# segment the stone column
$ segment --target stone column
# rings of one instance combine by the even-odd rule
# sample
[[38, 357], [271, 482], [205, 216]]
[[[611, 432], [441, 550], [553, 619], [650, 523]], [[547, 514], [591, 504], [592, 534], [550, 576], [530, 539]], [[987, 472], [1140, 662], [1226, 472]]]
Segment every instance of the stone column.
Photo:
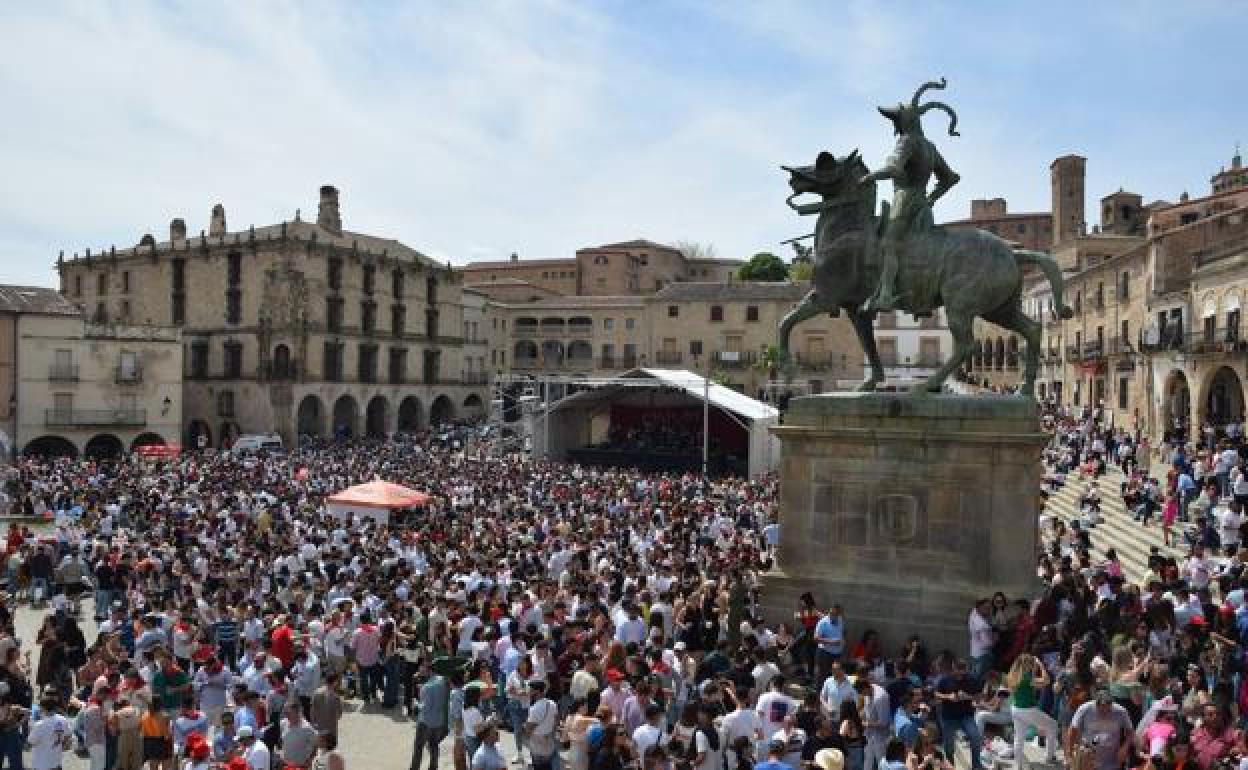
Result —
[[821, 608], [837, 602], [845, 609], [848, 644], [857, 640], [867, 628], [878, 630], [891, 653], [911, 634], [921, 634], [932, 655], [947, 647], [964, 656], [968, 651], [967, 615], [975, 599], [1001, 589], [1009, 598], [1032, 597], [1039, 585], [1035, 575], [1041, 470], [1040, 453], [1048, 438], [1040, 429], [1037, 406], [1032, 400], [1011, 396], [829, 394], [794, 399], [783, 425], [773, 429], [782, 441], [781, 467], [780, 542], [776, 568], [763, 577], [763, 611], [773, 621], [791, 621], [801, 592], [811, 590]]

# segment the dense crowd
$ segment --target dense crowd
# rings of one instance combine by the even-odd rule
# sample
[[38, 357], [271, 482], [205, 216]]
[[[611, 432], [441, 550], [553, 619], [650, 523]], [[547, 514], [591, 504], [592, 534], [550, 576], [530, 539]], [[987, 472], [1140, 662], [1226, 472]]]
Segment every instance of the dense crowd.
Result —
[[[951, 770], [957, 757], [974, 767], [1043, 758], [1083, 769], [1211, 770], [1246, 753], [1240, 728], [1248, 714], [1248, 678], [1242, 675], [1248, 620], [1243, 529], [1222, 526], [1245, 477], [1239, 439], [1228, 436], [1212, 451], [1157, 447], [1097, 419], [1058, 412], [1045, 418], [1055, 437], [1045, 455], [1047, 489], [1083, 483], [1080, 520], [1069, 526], [1046, 516], [1037, 596], [987, 596], [968, 611], [968, 650], [930, 650], [917, 635], [899, 649], [885, 649], [876, 633], [842, 614], [834, 596], [803, 595], [787, 622], [766, 624], [758, 613], [756, 587], [777, 540], [776, 482], [588, 468], [479, 454], [471, 444], [414, 438], [308, 446], [287, 454], [190, 453], [173, 460], [20, 460], [5, 490], [16, 506], [56, 523], [37, 532], [13, 526], [6, 539], [9, 597], [0, 613], [0, 757], [22, 768], [24, 744], [36, 770], [60, 767], [62, 752], [78, 747], [94, 769], [344, 768], [351, 747], [337, 745], [346, 700], [413, 722], [411, 769], [434, 768], [447, 750], [457, 769], [506, 770], [508, 763], [575, 770]], [[1151, 505], [1193, 518], [1193, 539], [1183, 554], [1155, 549], [1148, 574], [1129, 579], [1109, 548], [1099, 559], [1093, 546], [1101, 494], [1123, 494], [1144, 527]], [[335, 518], [325, 507], [326, 494], [379, 476], [431, 492], [431, 504], [379, 521]], [[36, 639], [17, 639], [10, 614], [28, 601], [47, 611]], [[1126, 473], [1120, 489], [1096, 488], [1112, 464]], [[1218, 522], [1214, 545], [1196, 519]]]

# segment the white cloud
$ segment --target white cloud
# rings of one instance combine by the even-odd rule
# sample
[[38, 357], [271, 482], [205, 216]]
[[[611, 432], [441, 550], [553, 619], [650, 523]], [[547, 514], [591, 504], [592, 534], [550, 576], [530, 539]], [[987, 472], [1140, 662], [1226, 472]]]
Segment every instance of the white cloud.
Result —
[[[917, 83], [944, 74], [950, 78], [949, 99], [962, 114], [963, 139], [944, 138], [942, 118], [928, 129], [964, 179], [937, 214], [962, 217], [969, 197], [1006, 195], [1014, 209], [1047, 205], [1047, 162], [1062, 151], [1106, 150], [1105, 143], [1067, 147], [1065, 103], [1053, 93], [1050, 68], [1081, 66], [1081, 43], [1063, 42], [1069, 30], [985, 17], [974, 27], [945, 10], [862, 2], [834, 7], [796, 2], [671, 4], [646, 9], [545, 0], [380, 5], [276, 1], [265, 3], [8, 4], [0, 7], [0, 89], [8, 114], [0, 126], [0, 159], [11, 182], [0, 189], [0, 280], [52, 283], [55, 252], [133, 244], [144, 231], [162, 235], [171, 217], [183, 216], [192, 232], [205, 227], [212, 203], [224, 202], [232, 228], [314, 214], [317, 187], [327, 182], [339, 185], [347, 228], [400, 239], [432, 255], [457, 261], [506, 256], [564, 256], [587, 244], [633, 237], [714, 242], [722, 255], [746, 255], [809, 228], [782, 206], [785, 179], [776, 164], [806, 162], [824, 148], [843, 154], [859, 146], [868, 162], [878, 163], [892, 145], [887, 126], [871, 107], [908, 97]], [[1136, 168], [1123, 160], [1097, 158], [1089, 170]], [[1084, 99], [1079, 117], [1094, 127], [1103, 117]], [[992, 27], [1026, 36], [1013, 46]], [[1160, 171], [1139, 180], [1146, 196]], [[1121, 142], [1138, 153], [1141, 138]]]

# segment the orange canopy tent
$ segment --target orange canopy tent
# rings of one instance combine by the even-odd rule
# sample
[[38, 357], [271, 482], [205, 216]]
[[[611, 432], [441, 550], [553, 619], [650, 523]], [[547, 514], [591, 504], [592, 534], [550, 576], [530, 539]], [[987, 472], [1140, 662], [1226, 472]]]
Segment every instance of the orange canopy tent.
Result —
[[348, 513], [353, 513], [358, 517], [370, 517], [384, 524], [392, 510], [426, 506], [431, 499], [430, 495], [401, 485], [377, 479], [373, 481], [350, 487], [328, 497], [327, 501], [330, 513], [344, 519]]

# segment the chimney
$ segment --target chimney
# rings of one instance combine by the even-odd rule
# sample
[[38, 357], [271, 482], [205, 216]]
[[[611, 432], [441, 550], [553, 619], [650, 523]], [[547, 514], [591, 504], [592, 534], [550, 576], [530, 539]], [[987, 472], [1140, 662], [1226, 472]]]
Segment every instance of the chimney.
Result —
[[320, 198], [317, 222], [318, 226], [327, 231], [336, 235], [342, 235], [342, 224], [339, 207], [339, 192], [333, 185], [325, 185], [320, 188]]
[[226, 224], [225, 211], [223, 205], [219, 203], [213, 207], [210, 220], [210, 224], [208, 232], [208, 236], [223, 236], [226, 232]]
[[180, 218], [175, 218], [171, 220], [169, 228], [170, 240], [173, 244], [178, 244], [186, 240], [186, 225], [184, 219]]

